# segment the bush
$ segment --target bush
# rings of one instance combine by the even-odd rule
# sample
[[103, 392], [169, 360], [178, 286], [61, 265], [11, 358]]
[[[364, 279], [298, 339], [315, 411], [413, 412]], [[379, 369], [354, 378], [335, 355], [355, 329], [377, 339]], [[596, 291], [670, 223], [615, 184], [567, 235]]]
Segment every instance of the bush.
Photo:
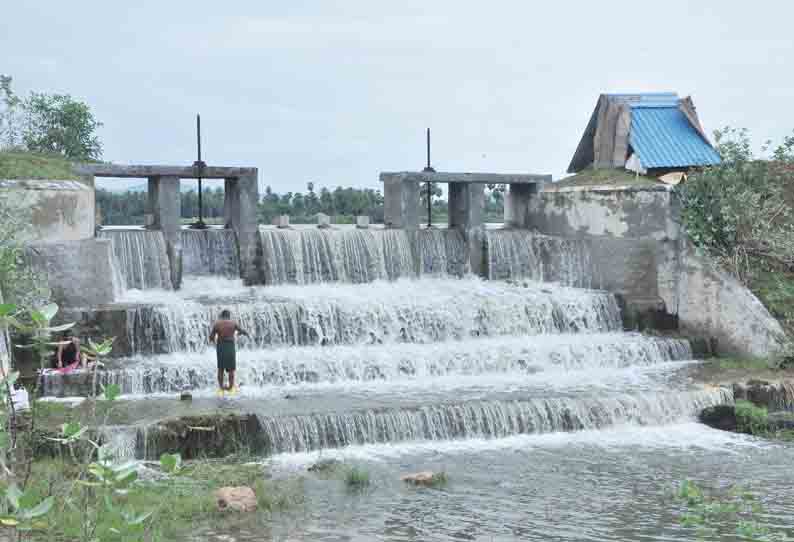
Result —
[[693, 173], [679, 189], [683, 222], [689, 236], [696, 245], [705, 250], [748, 286], [760, 272], [767, 270], [794, 271], [794, 156], [792, 152], [794, 138], [789, 138], [773, 152], [772, 159], [757, 159], [752, 155], [747, 131], [727, 128], [714, 134], [723, 160], [721, 164]]
[[349, 488], [356, 489], [367, 487], [370, 483], [370, 477], [369, 472], [361, 468], [354, 466], [347, 471], [345, 478], [345, 483]]
[[767, 408], [759, 407], [748, 401], [744, 400], [737, 400], [735, 406], [735, 412], [737, 424], [737, 431], [753, 435], [764, 436], [769, 432], [768, 413]]

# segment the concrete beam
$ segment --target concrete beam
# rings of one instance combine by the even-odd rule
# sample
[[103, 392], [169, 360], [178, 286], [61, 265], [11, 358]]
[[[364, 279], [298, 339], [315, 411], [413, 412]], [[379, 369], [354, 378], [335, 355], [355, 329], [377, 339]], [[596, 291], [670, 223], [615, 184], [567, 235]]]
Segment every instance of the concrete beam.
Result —
[[207, 166], [200, 171], [192, 166], [142, 165], [96, 164], [76, 164], [73, 169], [77, 174], [85, 176], [127, 178], [173, 177], [182, 178], [195, 178], [200, 177], [210, 179], [235, 179], [257, 175], [257, 168], [247, 167], [229, 167]]
[[467, 183], [490, 184], [533, 184], [551, 182], [553, 176], [540, 174], [504, 174], [486, 173], [422, 172], [383, 172], [379, 175], [381, 182], [409, 181], [423, 183], [427, 182], [438, 183]]

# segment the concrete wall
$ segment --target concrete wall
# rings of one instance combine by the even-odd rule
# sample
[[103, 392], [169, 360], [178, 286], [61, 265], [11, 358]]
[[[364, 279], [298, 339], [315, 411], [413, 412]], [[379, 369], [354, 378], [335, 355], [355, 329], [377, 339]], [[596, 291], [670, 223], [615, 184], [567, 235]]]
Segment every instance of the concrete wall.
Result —
[[666, 312], [677, 317], [681, 331], [710, 340], [719, 354], [732, 355], [768, 356], [779, 350], [785, 338], [781, 326], [755, 296], [732, 277], [717, 268], [705, 257], [696, 253], [682, 231], [679, 218], [680, 207], [674, 192], [665, 186], [635, 187], [556, 187], [547, 185], [530, 203], [527, 226], [545, 234], [578, 239], [589, 247], [594, 276], [593, 285], [621, 294], [626, 300], [648, 304], [657, 298], [663, 304]]
[[679, 205], [671, 189], [664, 185], [643, 187], [627, 186], [556, 187], [547, 183], [536, 197], [530, 198], [526, 227], [567, 237], [590, 236], [601, 236], [626, 239], [652, 239], [659, 240], [678, 239], [681, 235], [678, 221]]
[[90, 181], [60, 180], [0, 180], [0, 190], [8, 191], [15, 202], [29, 209], [31, 214], [32, 229], [30, 241], [71, 241], [93, 238], [95, 229], [95, 198], [94, 187]]
[[113, 253], [110, 239], [91, 239], [79, 241], [47, 242], [29, 243], [27, 247], [28, 256], [33, 266], [45, 275], [54, 301], [63, 307], [89, 307], [114, 302], [116, 289], [112, 264]]

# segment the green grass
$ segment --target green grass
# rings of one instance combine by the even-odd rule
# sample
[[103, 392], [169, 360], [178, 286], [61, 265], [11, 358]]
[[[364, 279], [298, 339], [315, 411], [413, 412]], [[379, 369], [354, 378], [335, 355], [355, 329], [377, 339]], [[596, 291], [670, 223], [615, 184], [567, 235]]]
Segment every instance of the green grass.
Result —
[[752, 291], [762, 302], [770, 312], [774, 316], [779, 320], [789, 336], [794, 338], [794, 273], [788, 273], [780, 271], [760, 271], [754, 276], [750, 285]]
[[766, 436], [769, 432], [768, 413], [767, 408], [759, 407], [748, 401], [744, 400], [738, 400], [735, 404], [735, 411], [737, 423], [737, 431], [759, 436]]
[[631, 172], [625, 170], [613, 169], [588, 169], [573, 175], [565, 178], [559, 181], [547, 185], [551, 187], [580, 186], [617, 185], [658, 185], [662, 183], [653, 178], [640, 175], [638, 176]]
[[710, 362], [721, 369], [730, 370], [768, 371], [768, 370], [777, 368], [773, 362], [766, 358], [742, 358], [722, 357], [720, 358], [713, 358]]
[[[271, 512], [303, 504], [303, 488], [301, 479], [281, 481], [267, 480], [261, 465], [223, 461], [192, 462], [185, 465], [181, 473], [162, 480], [138, 481], [124, 494], [114, 496], [114, 511], [109, 513], [103, 510], [96, 516], [98, 540], [123, 540], [112, 535], [112, 529], [118, 529], [124, 526], [123, 512], [136, 514], [152, 513], [143, 525], [153, 540], [172, 540], [193, 530], [196, 525], [207, 524], [220, 528], [227, 524], [231, 527], [239, 520], [234, 513], [218, 511], [214, 496], [214, 490], [226, 486], [248, 486], [255, 490], [259, 507], [255, 519], [266, 520]], [[69, 540], [80, 539], [83, 511], [90, 508], [84, 501], [83, 487], [72, 483], [78, 474], [78, 465], [55, 460], [35, 462], [28, 495], [34, 502], [50, 494], [55, 497], [55, 506], [42, 520], [32, 538], [36, 540]]]
[[72, 168], [72, 162], [60, 156], [54, 155], [46, 155], [15, 151], [1, 151], [0, 156], [0, 179], [51, 179], [55, 180], [78, 179]]

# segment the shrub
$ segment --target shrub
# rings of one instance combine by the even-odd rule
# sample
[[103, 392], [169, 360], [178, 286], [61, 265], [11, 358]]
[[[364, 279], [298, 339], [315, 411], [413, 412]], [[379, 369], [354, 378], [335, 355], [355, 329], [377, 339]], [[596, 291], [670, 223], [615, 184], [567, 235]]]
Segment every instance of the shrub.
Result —
[[345, 478], [345, 483], [349, 488], [356, 489], [367, 487], [370, 483], [370, 477], [369, 472], [359, 467], [353, 466], [347, 472]]

